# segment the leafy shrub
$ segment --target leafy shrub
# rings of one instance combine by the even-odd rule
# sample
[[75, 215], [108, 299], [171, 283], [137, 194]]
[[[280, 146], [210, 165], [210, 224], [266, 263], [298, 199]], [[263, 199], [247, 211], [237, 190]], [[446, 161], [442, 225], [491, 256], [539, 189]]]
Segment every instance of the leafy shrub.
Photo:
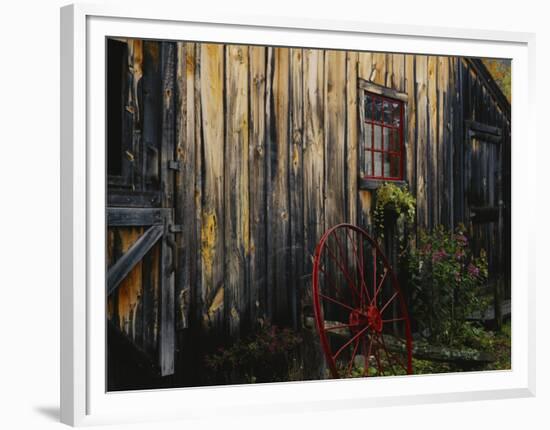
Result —
[[417, 248], [411, 251], [409, 257], [409, 269], [411, 288], [411, 300], [412, 312], [420, 332], [432, 342], [447, 345], [463, 345], [476, 338], [478, 328], [467, 321], [468, 317], [485, 311], [488, 303], [482, 294], [487, 280], [487, 263], [484, 250], [477, 259], [472, 254], [467, 237], [464, 232], [464, 226], [460, 225], [454, 233], [438, 226], [431, 234], [420, 232]]
[[227, 348], [220, 347], [215, 353], [207, 355], [205, 359], [206, 367], [216, 375], [216, 379], [223, 379], [227, 382], [264, 382], [285, 381], [293, 379], [292, 375], [296, 374], [296, 355], [299, 346], [302, 342], [302, 337], [292, 329], [286, 328], [280, 328], [274, 325], [264, 324], [255, 334], [237, 341]]
[[408, 226], [414, 222], [415, 215], [416, 201], [414, 197], [409, 191], [407, 186], [399, 187], [392, 183], [386, 182], [376, 190], [376, 204], [374, 212], [374, 217], [375, 225], [381, 234], [384, 230], [385, 216], [390, 213], [397, 218], [401, 218]]

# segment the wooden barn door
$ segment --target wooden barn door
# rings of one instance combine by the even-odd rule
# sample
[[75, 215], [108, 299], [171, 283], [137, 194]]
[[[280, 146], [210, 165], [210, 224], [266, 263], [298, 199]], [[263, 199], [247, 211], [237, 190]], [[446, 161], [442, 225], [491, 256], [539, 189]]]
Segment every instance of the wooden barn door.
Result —
[[501, 322], [502, 296], [500, 285], [502, 281], [503, 269], [503, 253], [506, 248], [504, 233], [504, 217], [502, 133], [502, 129], [473, 121], [466, 121], [465, 165], [466, 213], [471, 229], [471, 242], [475, 254], [479, 255], [482, 250], [486, 251], [489, 273], [489, 286], [493, 288], [494, 298], [495, 320], [499, 326]]
[[174, 224], [174, 177], [179, 165], [174, 160], [174, 109], [175, 44], [166, 42], [109, 39], [107, 47], [108, 66], [107, 135], [108, 182], [107, 203], [107, 273], [106, 280], [109, 366], [108, 389], [152, 388], [166, 382], [162, 377], [174, 374], [175, 350], [175, 292], [176, 244], [174, 234], [178, 229]]
[[106, 285], [110, 318], [109, 323], [115, 336], [126, 336], [135, 348], [135, 352], [152, 363], [152, 372], [158, 371], [161, 377], [174, 374], [175, 333], [174, 314], [174, 258], [173, 215], [170, 209], [114, 207], [109, 207], [107, 212], [108, 226], [108, 245], [111, 249], [108, 253], [108, 265]]

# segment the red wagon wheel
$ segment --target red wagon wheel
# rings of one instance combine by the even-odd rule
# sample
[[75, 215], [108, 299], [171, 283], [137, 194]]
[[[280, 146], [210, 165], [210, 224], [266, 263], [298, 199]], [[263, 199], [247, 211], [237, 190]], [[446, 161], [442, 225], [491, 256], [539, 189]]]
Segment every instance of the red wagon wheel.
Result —
[[408, 374], [412, 374], [412, 342], [409, 317], [404, 299], [399, 287], [395, 274], [378, 245], [362, 228], [349, 224], [339, 224], [327, 230], [316, 247], [313, 270], [313, 295], [315, 318], [317, 327], [329, 370], [334, 378], [361, 376], [378, 376]]

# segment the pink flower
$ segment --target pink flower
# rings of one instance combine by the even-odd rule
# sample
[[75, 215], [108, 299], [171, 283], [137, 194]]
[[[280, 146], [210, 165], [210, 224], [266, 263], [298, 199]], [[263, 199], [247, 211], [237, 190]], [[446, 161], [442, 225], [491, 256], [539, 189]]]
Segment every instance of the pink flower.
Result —
[[480, 271], [478, 267], [477, 267], [471, 263], [470, 263], [467, 268], [468, 272], [470, 275], [475, 277], [479, 276]]
[[462, 234], [460, 234], [456, 236], [457, 243], [458, 241], [461, 246], [466, 246], [468, 245], [468, 241], [467, 237]]
[[434, 252], [433, 256], [432, 254], [432, 259], [433, 263], [439, 262], [440, 261], [445, 257], [448, 255], [445, 250], [441, 249], [441, 250]]

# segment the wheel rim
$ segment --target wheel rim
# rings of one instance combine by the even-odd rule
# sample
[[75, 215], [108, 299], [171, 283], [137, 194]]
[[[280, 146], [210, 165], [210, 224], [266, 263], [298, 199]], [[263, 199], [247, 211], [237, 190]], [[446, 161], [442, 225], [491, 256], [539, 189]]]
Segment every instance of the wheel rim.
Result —
[[412, 373], [412, 343], [409, 318], [405, 302], [395, 274], [378, 245], [362, 228], [349, 224], [339, 224], [326, 231], [316, 247], [313, 269], [313, 300], [316, 324], [328, 368], [333, 378], [361, 376], [386, 376]]

